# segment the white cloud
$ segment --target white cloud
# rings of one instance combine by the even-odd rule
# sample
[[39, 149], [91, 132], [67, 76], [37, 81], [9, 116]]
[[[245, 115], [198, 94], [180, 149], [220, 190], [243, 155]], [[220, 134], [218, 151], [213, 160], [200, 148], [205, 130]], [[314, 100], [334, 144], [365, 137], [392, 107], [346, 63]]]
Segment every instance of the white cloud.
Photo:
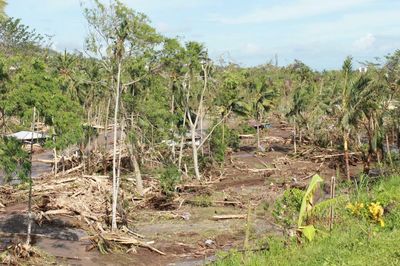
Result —
[[328, 14], [334, 12], [346, 10], [350, 10], [358, 6], [360, 7], [365, 4], [372, 2], [373, 0], [338, 0], [334, 1], [332, 0], [328, 1], [316, 0], [297, 0], [292, 2], [289, 4], [280, 4], [255, 10], [247, 14], [233, 18], [231, 17], [225, 17], [213, 16], [211, 20], [225, 24], [240, 24], [257, 23], [279, 21], [297, 19], [313, 16]]
[[373, 34], [369, 33], [364, 36], [356, 40], [353, 44], [353, 48], [357, 50], [367, 50], [373, 48], [376, 42], [376, 38]]

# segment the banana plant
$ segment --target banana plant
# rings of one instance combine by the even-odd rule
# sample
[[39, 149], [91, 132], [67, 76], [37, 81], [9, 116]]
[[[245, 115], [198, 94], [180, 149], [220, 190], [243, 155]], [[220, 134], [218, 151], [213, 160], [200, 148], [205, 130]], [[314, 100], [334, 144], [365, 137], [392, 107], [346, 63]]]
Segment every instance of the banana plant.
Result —
[[323, 179], [318, 175], [314, 175], [311, 181], [303, 198], [299, 214], [298, 223], [298, 231], [302, 234], [310, 241], [312, 241], [315, 236], [316, 232], [316, 229], [313, 224], [309, 225], [303, 225], [303, 222], [309, 217], [310, 217], [313, 209], [314, 203], [314, 196], [319, 184], [323, 183]]
[[339, 197], [325, 200], [316, 204], [314, 200], [315, 193], [320, 185], [324, 182], [323, 178], [317, 174], [312, 177], [311, 181], [303, 198], [299, 214], [298, 221], [298, 226], [297, 231], [307, 239], [307, 240], [312, 241], [314, 238], [317, 232], [324, 234], [327, 234], [320, 230], [316, 229], [313, 224], [307, 224], [306, 221], [318, 210], [325, 209], [325, 208], [342, 201], [345, 197]]

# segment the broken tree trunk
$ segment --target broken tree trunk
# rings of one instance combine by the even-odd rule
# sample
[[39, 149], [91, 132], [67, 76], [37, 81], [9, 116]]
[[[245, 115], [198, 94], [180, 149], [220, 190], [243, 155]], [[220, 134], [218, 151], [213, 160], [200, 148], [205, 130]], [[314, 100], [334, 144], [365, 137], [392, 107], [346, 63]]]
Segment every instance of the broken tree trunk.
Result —
[[116, 165], [117, 161], [117, 139], [118, 117], [119, 107], [120, 89], [121, 69], [122, 65], [120, 60], [118, 63], [118, 68], [117, 81], [115, 101], [114, 116], [113, 149], [113, 177], [112, 200], [112, 231], [115, 231], [117, 228], [116, 216], [117, 210], [117, 197], [118, 199], [117, 191], [118, 193], [117, 184], [117, 169]]
[[143, 184], [143, 182], [139, 166], [136, 155], [132, 155], [132, 160], [134, 169], [136, 184], [136, 188], [138, 193], [142, 196], [144, 195]]

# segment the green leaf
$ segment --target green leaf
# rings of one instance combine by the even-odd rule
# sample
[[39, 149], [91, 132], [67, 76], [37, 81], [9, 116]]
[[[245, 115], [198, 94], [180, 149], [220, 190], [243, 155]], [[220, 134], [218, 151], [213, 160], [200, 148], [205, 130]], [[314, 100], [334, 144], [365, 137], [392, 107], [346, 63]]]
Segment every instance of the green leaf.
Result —
[[298, 221], [298, 225], [299, 229], [301, 227], [304, 220], [310, 213], [312, 209], [313, 203], [313, 199], [316, 188], [317, 190], [318, 184], [323, 182], [323, 180], [318, 174], [314, 175], [311, 181], [303, 198]]
[[316, 233], [316, 230], [314, 226], [313, 225], [310, 225], [302, 227], [299, 228], [302, 233], [306, 238], [307, 240], [311, 242], [314, 238]]

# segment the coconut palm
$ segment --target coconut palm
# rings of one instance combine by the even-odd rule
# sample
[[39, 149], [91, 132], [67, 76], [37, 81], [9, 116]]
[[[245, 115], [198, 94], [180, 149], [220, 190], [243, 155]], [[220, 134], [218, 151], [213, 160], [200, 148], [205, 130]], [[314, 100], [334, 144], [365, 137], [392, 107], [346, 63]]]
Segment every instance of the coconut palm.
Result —
[[341, 129], [343, 141], [343, 146], [345, 161], [346, 178], [350, 181], [349, 158], [349, 143], [351, 130], [355, 128], [361, 120], [365, 110], [368, 108], [375, 108], [371, 103], [372, 95], [371, 90], [373, 87], [369, 85], [371, 80], [366, 75], [362, 74], [356, 75], [352, 70], [352, 57], [347, 57], [343, 63], [342, 72], [341, 94], [337, 100], [336, 105], [339, 109], [338, 112], [339, 124]]
[[273, 101], [276, 97], [276, 93], [265, 78], [261, 78], [258, 82], [252, 82], [250, 85], [251, 94], [253, 95], [251, 102], [252, 108], [251, 108], [254, 119], [255, 118], [257, 125], [256, 124], [257, 130], [257, 148], [260, 149], [260, 124], [266, 123], [264, 122], [266, 113], [270, 110], [273, 105]]

